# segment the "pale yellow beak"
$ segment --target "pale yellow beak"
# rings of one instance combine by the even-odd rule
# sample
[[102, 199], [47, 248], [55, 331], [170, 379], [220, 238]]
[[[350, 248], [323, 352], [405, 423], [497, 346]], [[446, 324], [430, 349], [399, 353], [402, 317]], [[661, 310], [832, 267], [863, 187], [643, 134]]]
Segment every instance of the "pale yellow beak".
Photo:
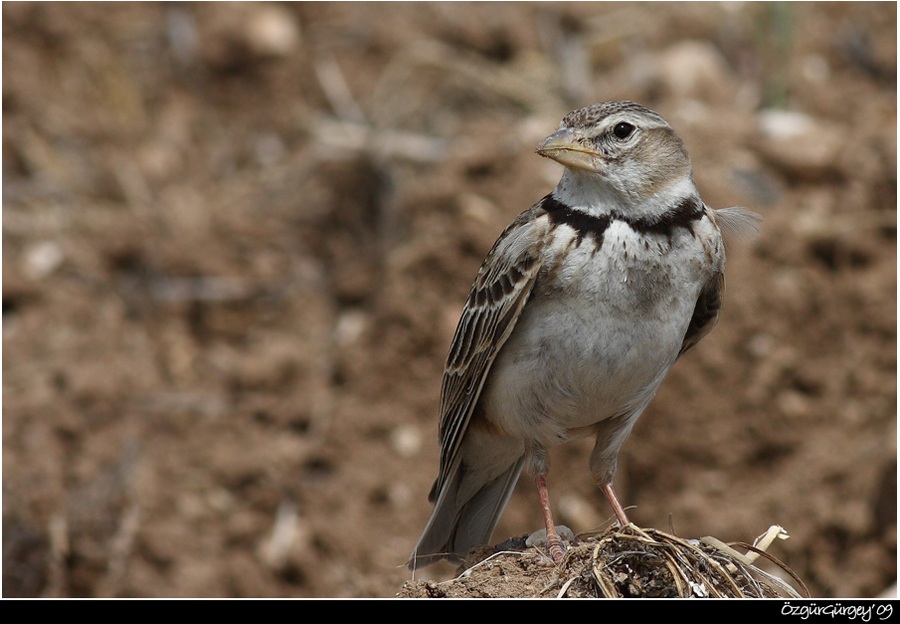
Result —
[[553, 159], [567, 167], [584, 169], [590, 171], [598, 171], [602, 165], [603, 160], [600, 154], [583, 146], [576, 141], [574, 131], [569, 128], [565, 128], [547, 137], [537, 145], [536, 150], [539, 155]]

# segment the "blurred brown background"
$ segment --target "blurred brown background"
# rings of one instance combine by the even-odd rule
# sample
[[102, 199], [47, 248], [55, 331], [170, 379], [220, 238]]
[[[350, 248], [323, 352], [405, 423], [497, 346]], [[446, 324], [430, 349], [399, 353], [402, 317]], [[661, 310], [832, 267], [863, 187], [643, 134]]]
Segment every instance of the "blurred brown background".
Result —
[[[393, 596], [408, 575], [403, 565], [431, 510], [425, 498], [437, 469], [437, 405], [443, 359], [477, 266], [506, 223], [553, 187], [561, 170], [532, 151], [568, 111], [598, 100], [633, 98], [663, 114], [686, 141], [704, 199], [713, 206], [745, 205], [766, 217], [760, 240], [731, 250], [727, 304], [717, 330], [677, 365], [624, 448], [617, 484], [635, 522], [688, 536], [748, 541], [778, 523], [792, 536], [769, 549], [799, 573], [816, 596], [876, 596], [896, 578], [896, 5], [892, 3], [704, 3], [68, 4], [3, 2], [3, 596]], [[549, 477], [558, 519], [580, 532], [610, 523], [610, 510], [587, 474], [588, 440], [560, 450]], [[493, 537], [528, 534], [541, 524], [536, 496], [524, 478]]]

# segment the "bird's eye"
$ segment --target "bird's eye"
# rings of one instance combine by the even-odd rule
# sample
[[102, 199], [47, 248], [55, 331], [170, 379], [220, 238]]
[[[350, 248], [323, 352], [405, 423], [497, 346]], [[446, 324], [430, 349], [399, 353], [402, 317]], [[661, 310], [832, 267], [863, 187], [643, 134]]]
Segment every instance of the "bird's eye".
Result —
[[625, 122], [620, 122], [614, 127], [613, 132], [615, 136], [619, 139], [625, 139], [631, 135], [635, 128], [632, 124]]

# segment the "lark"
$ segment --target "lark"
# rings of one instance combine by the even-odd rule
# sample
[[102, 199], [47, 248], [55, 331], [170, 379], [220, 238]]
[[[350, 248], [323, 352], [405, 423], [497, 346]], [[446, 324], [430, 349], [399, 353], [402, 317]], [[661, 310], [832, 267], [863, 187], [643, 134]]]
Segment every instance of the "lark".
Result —
[[515, 219], [499, 237], [480, 268], [458, 324], [446, 362], [441, 389], [439, 473], [430, 494], [435, 509], [408, 563], [411, 570], [445, 558], [458, 562], [476, 545], [487, 544], [523, 468], [533, 476], [538, 492], [549, 555], [558, 562], [566, 551], [553, 522], [547, 483], [550, 449], [576, 437], [595, 436], [588, 468], [622, 526], [630, 522], [613, 488], [620, 449], [673, 364], [714, 328], [724, 299], [725, 235], [754, 236], [760, 216], [740, 208], [711, 209], [702, 200], [693, 180], [691, 162], [681, 139], [661, 115], [631, 101], [614, 101], [591, 105], [565, 115], [557, 131], [539, 143], [537, 153], [561, 163], [565, 169], [555, 189]]

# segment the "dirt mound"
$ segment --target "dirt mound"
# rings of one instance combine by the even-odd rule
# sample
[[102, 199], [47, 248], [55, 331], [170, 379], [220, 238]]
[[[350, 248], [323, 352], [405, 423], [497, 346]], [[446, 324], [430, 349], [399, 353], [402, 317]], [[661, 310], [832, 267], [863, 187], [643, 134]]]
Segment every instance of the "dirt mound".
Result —
[[[612, 528], [599, 535], [581, 535], [569, 547], [562, 561], [554, 565], [542, 550], [535, 548], [525, 551], [526, 539], [512, 540], [492, 549], [474, 549], [460, 573], [453, 579], [439, 583], [432, 581], [407, 581], [397, 596], [403, 598], [509, 598], [513, 597], [590, 598], [793, 598], [809, 597], [805, 586], [789, 569], [766, 553], [765, 547], [778, 537], [787, 538], [781, 527], [774, 527], [762, 537], [764, 546], [741, 544], [726, 545], [711, 537], [687, 540], [653, 529], [642, 529], [632, 525]], [[775, 574], [765, 571], [753, 563], [761, 556], [774, 568]], [[797, 588], [780, 578], [779, 574], [790, 578]], [[746, 549], [745, 553], [738, 552], [737, 547]]]

